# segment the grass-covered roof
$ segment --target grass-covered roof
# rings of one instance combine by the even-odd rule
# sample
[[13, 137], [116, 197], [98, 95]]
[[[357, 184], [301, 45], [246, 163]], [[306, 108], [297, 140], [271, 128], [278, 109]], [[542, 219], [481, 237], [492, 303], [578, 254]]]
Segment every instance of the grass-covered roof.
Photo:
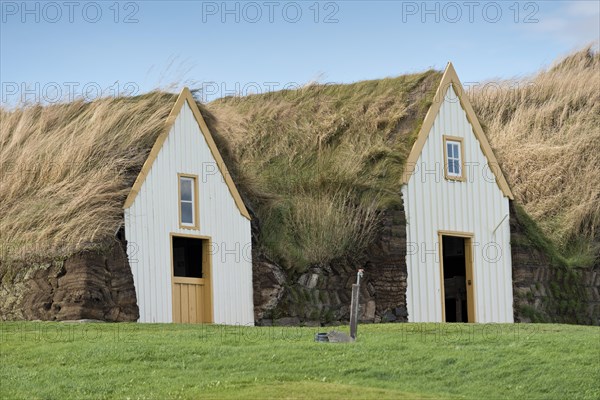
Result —
[[573, 255], [591, 252], [597, 254], [600, 241], [600, 53], [588, 48], [561, 59], [548, 68], [528, 77], [482, 85], [471, 93], [474, 109], [483, 124], [491, 144], [506, 174], [516, 199], [540, 226], [545, 234], [564, 251]]
[[175, 101], [175, 96], [155, 91], [140, 97], [106, 98], [91, 102], [77, 101], [70, 103], [44, 106], [30, 105], [9, 111], [0, 109], [0, 242], [3, 251], [0, 259], [19, 259], [64, 256], [114, 237], [123, 220], [123, 202], [153, 143], [164, 127], [166, 119]]
[[[381, 203], [399, 201], [397, 184], [404, 162], [435, 92], [442, 73], [428, 72], [346, 85], [310, 85], [301, 89], [240, 98], [225, 98], [211, 103], [203, 112], [213, 133], [222, 132], [233, 152], [217, 133], [217, 142], [228, 160], [239, 158], [231, 167], [238, 184], [252, 204], [262, 224], [262, 244], [274, 257], [292, 267], [329, 260], [366, 245], [374, 228], [375, 210]], [[91, 102], [78, 101], [55, 105], [31, 105], [12, 110], [0, 110], [0, 163], [2, 167], [0, 185], [0, 239], [4, 250], [0, 259], [65, 256], [114, 237], [122, 222], [124, 201], [154, 142], [165, 126], [165, 121], [177, 96], [161, 92], [153, 92], [142, 96], [102, 99]]]
[[260, 248], [288, 268], [301, 269], [310, 264], [327, 262], [335, 258], [357, 254], [368, 244], [377, 226], [377, 210], [400, 202], [400, 187], [404, 165], [434, 96], [442, 75], [438, 70], [350, 84], [310, 85], [300, 89], [240, 97], [228, 97], [209, 103], [208, 108], [216, 118], [218, 131], [228, 140], [238, 162], [237, 168], [246, 178], [246, 192], [250, 194], [261, 224]]
[[[398, 204], [403, 167], [443, 74], [433, 71], [349, 84], [310, 85], [294, 90], [219, 99], [200, 108], [240, 190], [257, 216], [260, 227], [259, 249], [289, 268], [300, 270], [308, 265], [360, 253], [369, 242], [377, 227], [377, 210]], [[64, 256], [113, 237], [123, 221], [123, 202], [175, 102], [176, 96], [158, 91], [141, 96], [44, 106], [32, 105], [10, 111], [0, 109], [0, 259]], [[586, 49], [529, 78], [483, 86], [467, 93], [502, 166], [516, 198], [554, 241], [566, 248], [582, 241], [588, 245], [600, 242], [600, 90], [600, 59], [597, 52]]]

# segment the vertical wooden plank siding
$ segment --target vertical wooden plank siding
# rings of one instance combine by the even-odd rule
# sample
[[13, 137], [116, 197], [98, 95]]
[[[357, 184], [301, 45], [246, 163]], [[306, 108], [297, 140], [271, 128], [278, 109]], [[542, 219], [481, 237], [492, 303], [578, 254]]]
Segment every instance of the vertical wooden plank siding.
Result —
[[180, 321], [184, 323], [188, 323], [190, 322], [189, 301], [189, 285], [181, 284], [181, 300], [180, 298], [181, 306], [181, 311], [182, 321]]
[[[129, 252], [137, 298], [140, 309], [140, 322], [172, 322], [178, 319], [174, 316], [173, 299], [179, 289], [181, 299], [193, 300], [192, 307], [199, 307], [214, 323], [254, 325], [252, 285], [251, 242], [250, 221], [241, 215], [187, 102], [177, 117], [138, 194], [130, 207], [125, 210], [125, 234], [130, 248], [136, 247], [136, 256]], [[204, 252], [211, 266], [209, 277], [211, 283], [205, 289], [211, 291], [214, 306], [210, 309], [198, 302], [201, 297], [197, 291], [191, 295], [187, 287], [176, 287], [172, 285], [170, 234], [188, 234], [210, 237], [213, 244], [212, 249]], [[181, 229], [179, 225], [177, 178], [178, 173], [198, 175], [199, 230]], [[180, 310], [183, 320], [186, 313]]]
[[[182, 321], [181, 312], [181, 300], [179, 301], [174, 301], [173, 322], [180, 322]], [[173, 292], [174, 290], [173, 298], [176, 299], [181, 299], [181, 285], [177, 284], [174, 284], [173, 287], [174, 287]]]
[[[417, 162], [417, 171], [402, 188], [407, 224], [407, 238], [409, 251], [406, 258], [408, 272], [407, 293], [408, 319], [412, 322], [439, 322], [443, 320], [442, 293], [438, 231], [473, 232], [472, 254], [467, 255], [473, 258], [474, 310], [476, 322], [513, 322], [512, 268], [511, 264], [509, 219], [504, 217], [510, 212], [508, 200], [496, 183], [485, 156], [453, 88], [449, 88]], [[452, 181], [444, 179], [443, 135], [463, 138], [466, 181]]]
[[189, 309], [190, 321], [192, 323], [196, 323], [200, 322], [197, 317], [197, 302], [198, 300], [196, 296], [197, 285], [186, 285], [188, 290], [189, 296], [188, 311]]
[[173, 285], [173, 322], [182, 323], [203, 323], [210, 320], [210, 315], [207, 311], [211, 301], [207, 299], [208, 286], [204, 283], [187, 283], [175, 282]]

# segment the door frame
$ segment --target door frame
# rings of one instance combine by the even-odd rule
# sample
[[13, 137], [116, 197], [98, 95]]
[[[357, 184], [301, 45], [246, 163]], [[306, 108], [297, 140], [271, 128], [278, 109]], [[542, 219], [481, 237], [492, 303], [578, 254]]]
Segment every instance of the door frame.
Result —
[[[444, 281], [443, 248], [443, 236], [459, 237], [464, 239], [465, 264], [465, 268], [467, 296], [467, 305], [468, 323], [475, 323], [476, 319], [475, 294], [476, 290], [475, 286], [474, 263], [473, 253], [474, 233], [466, 232], [443, 230], [439, 230], [438, 233], [439, 253], [441, 294], [442, 316], [442, 322], [446, 322], [445, 307], [445, 288]], [[468, 284], [469, 279], [473, 284]]]
[[[208, 300], [208, 319], [207, 323], [214, 323], [214, 308], [212, 284], [213, 284], [212, 275], [212, 257], [211, 253], [212, 245], [212, 237], [203, 235], [186, 234], [171, 232], [169, 235], [170, 267], [171, 281], [172, 316], [171, 322], [174, 322], [175, 308], [175, 283], [191, 284], [198, 283], [204, 283], [206, 288], [205, 301]], [[202, 278], [174, 277], [173, 239], [174, 237], [198, 239], [203, 241], [202, 246]]]

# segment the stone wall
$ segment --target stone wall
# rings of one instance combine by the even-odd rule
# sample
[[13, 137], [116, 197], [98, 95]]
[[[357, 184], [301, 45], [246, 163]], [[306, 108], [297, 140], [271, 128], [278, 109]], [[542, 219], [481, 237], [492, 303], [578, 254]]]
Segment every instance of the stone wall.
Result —
[[[253, 273], [255, 317], [258, 324], [307, 325], [337, 324], [349, 321], [350, 291], [359, 268], [364, 268], [365, 273], [361, 288], [360, 321], [365, 322], [407, 322], [406, 295], [407, 268], [405, 263], [406, 249], [405, 215], [402, 207], [383, 212], [377, 238], [363, 256], [353, 262], [339, 260], [329, 265], [312, 267], [302, 274], [292, 274], [262, 255], [255, 254]], [[0, 320], [59, 320], [92, 319], [111, 321], [137, 321], [138, 310], [132, 276], [122, 242], [114, 242], [105, 252], [82, 252], [65, 260], [33, 264], [16, 263], [0, 265]], [[519, 220], [511, 203], [511, 231], [515, 322], [556, 322], [600, 325], [600, 264], [590, 268], [570, 268], [559, 266], [537, 245], [528, 239], [524, 224]]]
[[[405, 216], [401, 207], [384, 212], [381, 229], [377, 238], [361, 260], [354, 264], [342, 261], [325, 266], [314, 266], [304, 273], [296, 276], [287, 273], [274, 262], [263, 260], [254, 263], [255, 305], [255, 317], [258, 324], [305, 325], [335, 324], [345, 322], [349, 319], [349, 311], [351, 287], [355, 281], [358, 268], [365, 268], [365, 274], [361, 290], [360, 321], [365, 322], [407, 322], [406, 296], [407, 270], [405, 262], [406, 248]], [[516, 322], [548, 322], [590, 324], [600, 325], [600, 266], [589, 268], [569, 268], [552, 261], [546, 251], [528, 238], [524, 223], [517, 218], [512, 201], [510, 213], [514, 300], [514, 317]]]
[[538, 245], [534, 243], [527, 238], [524, 224], [518, 220], [515, 208], [511, 201], [510, 217], [511, 231], [511, 246], [513, 270], [514, 312], [515, 322], [544, 322], [571, 323], [593, 325], [600, 325], [600, 265], [588, 268], [573, 268], [565, 266], [554, 260]]
[[255, 317], [258, 324], [307, 325], [337, 324], [348, 321], [349, 316], [351, 289], [356, 280], [358, 268], [363, 268], [365, 273], [361, 286], [360, 299], [360, 314], [359, 318], [362, 322], [407, 321], [406, 300], [406, 241], [405, 218], [403, 209], [399, 207], [385, 211], [381, 217], [381, 226], [376, 239], [363, 256], [353, 262], [346, 260], [339, 260], [326, 266], [313, 266], [301, 274], [287, 276], [282, 269], [274, 263], [258, 256], [254, 264]]
[[596, 264], [593, 268], [586, 269], [581, 272], [583, 285], [587, 296], [586, 309], [586, 315], [588, 320], [583, 322], [592, 325], [600, 326], [600, 264]]
[[[406, 305], [407, 274], [406, 257], [406, 222], [404, 210], [401, 206], [397, 208], [388, 210], [384, 213], [381, 233], [369, 250], [366, 255], [368, 260], [365, 266], [365, 271], [373, 288], [376, 316], [385, 322], [407, 322], [408, 315]], [[376, 322], [380, 321], [376, 317]]]
[[281, 300], [284, 294], [287, 280], [287, 276], [283, 269], [275, 263], [269, 260], [264, 255], [254, 256], [253, 265], [253, 296], [255, 321], [261, 321], [265, 316], [270, 314], [277, 306]]
[[43, 263], [29, 263], [17, 262], [0, 264], [0, 320], [67, 320], [92, 319], [110, 321], [136, 321], [138, 317], [138, 309], [132, 275], [123, 244], [115, 241], [105, 252], [95, 252], [89, 251], [76, 254], [63, 261], [54, 261]]

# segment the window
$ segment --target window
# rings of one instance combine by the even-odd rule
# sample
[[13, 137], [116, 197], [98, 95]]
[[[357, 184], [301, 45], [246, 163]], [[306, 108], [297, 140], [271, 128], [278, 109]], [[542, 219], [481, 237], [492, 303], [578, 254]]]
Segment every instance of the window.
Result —
[[198, 229], [199, 226], [198, 221], [198, 205], [197, 178], [193, 175], [178, 174], [179, 184], [179, 211], [180, 227], [187, 229]]
[[445, 173], [446, 179], [455, 180], [465, 180], [464, 171], [464, 160], [463, 139], [458, 137], [444, 136]]

